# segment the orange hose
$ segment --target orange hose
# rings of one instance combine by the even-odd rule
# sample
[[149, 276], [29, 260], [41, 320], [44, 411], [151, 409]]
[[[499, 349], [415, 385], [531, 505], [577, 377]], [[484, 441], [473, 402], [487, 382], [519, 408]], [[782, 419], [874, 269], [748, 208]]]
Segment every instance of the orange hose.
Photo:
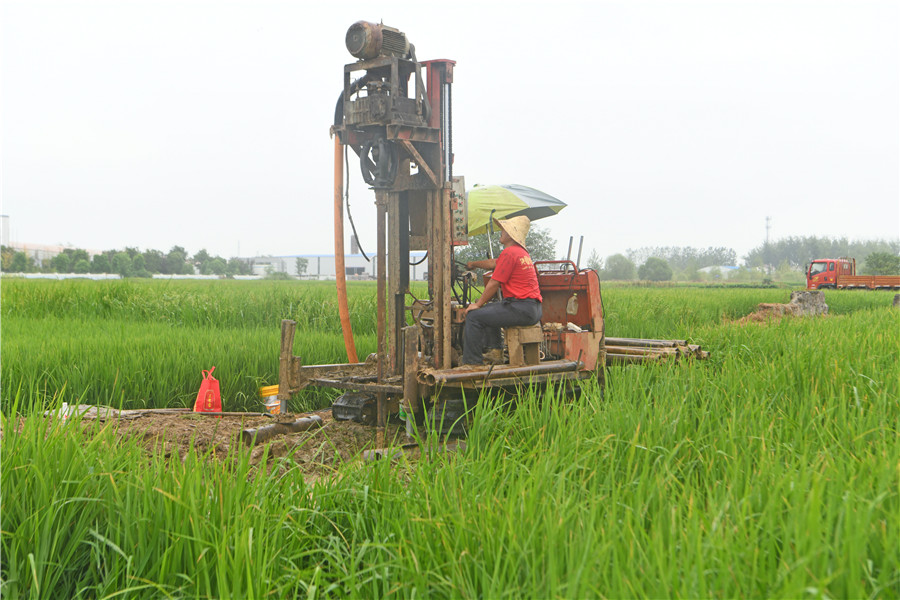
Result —
[[337, 135], [334, 135], [334, 232], [336, 283], [340, 318], [345, 347], [349, 362], [354, 363], [359, 362], [358, 359], [350, 321], [345, 273], [343, 215], [343, 147]]

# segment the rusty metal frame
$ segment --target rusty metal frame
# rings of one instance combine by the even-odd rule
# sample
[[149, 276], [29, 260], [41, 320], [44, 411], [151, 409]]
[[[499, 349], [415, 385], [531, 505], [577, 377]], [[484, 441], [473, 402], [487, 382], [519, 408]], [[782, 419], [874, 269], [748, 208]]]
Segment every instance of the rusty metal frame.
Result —
[[[279, 397], [285, 397], [310, 385], [375, 393], [377, 399], [376, 424], [381, 429], [387, 423], [389, 400], [413, 415], [423, 410], [423, 398], [439, 399], [443, 390], [454, 392], [582, 380], [594, 375], [579, 358], [546, 362], [524, 367], [486, 367], [467, 373], [451, 369], [451, 346], [454, 311], [451, 305], [451, 277], [454, 234], [451, 209], [453, 188], [450, 99], [454, 61], [442, 60], [415, 62], [391, 56], [352, 63], [344, 66], [343, 124], [335, 124], [333, 131], [359, 155], [363, 144], [381, 136], [403, 149], [397, 180], [387, 187], [373, 187], [376, 198], [377, 359], [375, 363], [305, 366], [292, 352], [295, 322], [283, 320], [281, 353], [279, 363]], [[429, 302], [434, 324], [432, 356], [421, 356], [418, 348], [421, 334], [418, 326], [406, 326], [409, 277], [409, 251], [411, 244], [423, 245], [428, 252]], [[351, 73], [372, 70], [371, 81], [382, 80], [388, 104], [386, 116], [366, 106], [351, 107]], [[394, 100], [404, 97], [402, 105], [409, 109], [409, 79], [414, 74], [416, 112], [394, 113]], [[412, 240], [410, 218], [412, 214], [429, 225]], [[409, 175], [409, 160], [420, 168], [417, 175]], [[421, 68], [427, 69], [427, 77], [421, 78]], [[367, 109], [372, 120], [365, 122]]]

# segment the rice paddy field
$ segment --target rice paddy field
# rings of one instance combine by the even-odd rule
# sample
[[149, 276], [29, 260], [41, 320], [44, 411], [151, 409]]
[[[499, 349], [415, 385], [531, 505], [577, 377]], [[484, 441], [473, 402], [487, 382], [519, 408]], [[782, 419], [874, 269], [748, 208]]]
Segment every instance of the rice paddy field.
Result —
[[[334, 291], [329, 283], [204, 281], [31, 281], [3, 279], [0, 306], [0, 405], [3, 429], [0, 445], [0, 593], [5, 598], [282, 598], [286, 597], [573, 598], [898, 598], [900, 592], [900, 310], [890, 308], [893, 293], [826, 291], [829, 316], [737, 323], [762, 302], [788, 302], [789, 289], [603, 286], [607, 336], [687, 339], [712, 352], [710, 359], [610, 368], [604, 391], [591, 381], [577, 400], [556, 389], [523, 390], [514, 410], [492, 398], [480, 398], [464, 451], [444, 452], [438, 435], [422, 437], [423, 453], [417, 460], [343, 461], [328, 475], [310, 479], [285, 455], [254, 462], [237, 449], [224, 458], [199, 450], [172, 458], [118, 434], [112, 424], [64, 426], [42, 415], [63, 402], [131, 407], [191, 407], [205, 369], [215, 366], [225, 410], [261, 410], [258, 387], [276, 383], [281, 319], [298, 321], [295, 351], [308, 364], [345, 361]], [[375, 350], [375, 287], [351, 284], [351, 314], [360, 356]], [[289, 408], [296, 412], [326, 407], [331, 399], [322, 392], [295, 396]]]

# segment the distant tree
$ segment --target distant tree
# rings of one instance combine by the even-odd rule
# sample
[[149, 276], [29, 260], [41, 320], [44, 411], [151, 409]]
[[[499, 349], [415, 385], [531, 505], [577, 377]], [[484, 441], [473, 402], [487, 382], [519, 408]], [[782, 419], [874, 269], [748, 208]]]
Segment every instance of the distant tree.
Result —
[[165, 265], [165, 257], [160, 250], [147, 249], [142, 255], [144, 259], [146, 269], [151, 273], [162, 273]]
[[90, 262], [86, 259], [80, 259], [75, 262], [73, 269], [73, 273], [84, 274], [89, 273], [91, 267]]
[[149, 278], [153, 276], [146, 267], [146, 262], [143, 254], [135, 254], [132, 259], [132, 277]]
[[303, 257], [297, 257], [295, 262], [296, 272], [298, 277], [305, 275], [308, 267], [308, 259]]
[[224, 274], [224, 265], [227, 266], [227, 261], [220, 256], [213, 256], [208, 254], [206, 250], [202, 250], [194, 256], [193, 264], [199, 267], [200, 273], [206, 275], [214, 274], [219, 275]]
[[251, 264], [236, 257], [233, 257], [227, 261], [226, 274], [230, 276], [239, 275], [249, 275], [252, 271]]
[[[173, 246], [165, 258], [163, 273], [170, 274], [187, 274], [187, 267], [190, 266], [186, 264], [186, 251], [181, 246]], [[191, 273], [193, 270], [191, 267]]]
[[534, 261], [543, 260], [553, 260], [557, 258], [556, 253], [556, 246], [557, 242], [551, 235], [549, 229], [539, 226], [532, 225], [526, 238], [526, 245], [530, 255]]
[[198, 265], [209, 261], [213, 258], [207, 251], [206, 249], [202, 249], [194, 255], [192, 260]]
[[720, 268], [716, 267], [704, 272], [703, 280], [717, 281], [717, 282], [722, 280], [722, 273]]
[[865, 265], [864, 270], [865, 274], [878, 275], [900, 275], [900, 256], [887, 252], [871, 252], [865, 259], [864, 263]]
[[635, 275], [635, 266], [632, 261], [622, 254], [615, 254], [606, 258], [605, 267], [601, 273], [601, 279], [608, 280], [633, 280]]
[[793, 267], [788, 260], [782, 260], [778, 266], [774, 275], [775, 279], [782, 282], [799, 282], [802, 278], [801, 271], [798, 269]]
[[638, 277], [643, 280], [656, 281], [666, 281], [671, 280], [673, 273], [672, 269], [667, 262], [663, 259], [655, 257], [649, 257], [646, 262], [639, 267], [638, 272]]
[[[469, 245], [456, 249], [455, 260], [462, 263], [489, 258], [488, 246], [492, 247], [494, 259], [498, 256], [503, 249], [499, 242], [499, 232], [492, 235], [486, 233], [469, 237]], [[548, 229], [532, 224], [526, 239], [526, 246], [531, 257], [534, 261], [543, 260], [554, 260], [557, 242], [550, 234]]]
[[730, 281], [735, 282], [746, 282], [750, 281], [751, 277], [751, 273], [745, 266], [741, 266], [736, 270], [735, 270], [729, 278]]
[[59, 273], [66, 273], [70, 272], [71, 262], [71, 258], [69, 254], [63, 252], [52, 257], [49, 262], [53, 271]]
[[700, 267], [697, 266], [698, 262], [694, 260], [690, 260], [680, 271], [676, 272], [676, 278], [685, 281], [699, 281], [701, 277]]
[[34, 261], [32, 257], [21, 251], [19, 251], [14, 253], [11, 263], [11, 272], [19, 273], [32, 272], [35, 270]]
[[600, 257], [596, 249], [592, 249], [587, 261], [587, 268], [592, 269], [598, 273], [599, 276], [603, 268], [603, 261]]
[[271, 268], [267, 268], [267, 272], [264, 278], [268, 280], [288, 280], [293, 278], [289, 274], [283, 271], [275, 271]]
[[108, 256], [104, 253], [100, 254], [94, 255], [91, 261], [91, 273], [107, 273], [112, 270]]
[[692, 274], [702, 268], [709, 266], [732, 266], [737, 264], [737, 254], [733, 249], [725, 247], [716, 247], [700, 248], [671, 246], [673, 247], [643, 247], [636, 250], [629, 249], [626, 253], [629, 259], [636, 264], [644, 264], [648, 258], [653, 257], [664, 259], [674, 271], [685, 271]]
[[5, 246], [0, 246], [0, 268], [4, 272], [11, 272], [12, 263], [15, 252], [12, 248]]
[[207, 263], [209, 270], [212, 274], [219, 275], [225, 275], [227, 268], [227, 264], [225, 260], [221, 257], [215, 257]]
[[112, 265], [113, 271], [123, 277], [130, 277], [132, 274], [132, 261], [127, 252], [122, 251], [117, 253], [113, 256]]
[[[454, 259], [459, 263], [463, 264], [471, 261], [482, 260], [489, 257], [489, 242], [493, 252], [493, 257], [497, 257], [502, 248], [496, 239], [491, 239], [488, 234], [482, 234], [469, 237], [467, 246], [457, 247], [455, 249]], [[498, 234], [494, 234], [493, 238], [498, 238]]]
[[66, 248], [64, 252], [69, 256], [71, 265], [75, 264], [81, 260], [85, 260], [90, 261], [90, 256], [86, 250], [82, 249], [70, 249]]
[[887, 252], [895, 255], [900, 254], [900, 240], [872, 240], [850, 241], [846, 238], [834, 239], [810, 236], [806, 237], [790, 237], [771, 242], [767, 247], [763, 244], [751, 250], [743, 259], [748, 267], [757, 267], [765, 264], [780, 265], [785, 259], [794, 269], [801, 269], [812, 260], [823, 258], [854, 257], [860, 260], [874, 252]]

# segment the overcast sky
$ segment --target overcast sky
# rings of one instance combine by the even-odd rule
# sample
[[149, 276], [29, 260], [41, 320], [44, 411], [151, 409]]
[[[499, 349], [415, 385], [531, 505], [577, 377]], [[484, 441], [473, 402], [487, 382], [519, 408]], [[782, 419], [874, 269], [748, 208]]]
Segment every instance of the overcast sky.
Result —
[[[516, 183], [539, 188], [569, 204], [558, 216], [544, 220], [564, 255], [569, 236], [585, 236], [585, 256], [594, 248], [601, 257], [643, 246], [728, 246], [742, 255], [765, 240], [767, 216], [771, 216], [771, 239], [800, 236], [897, 239], [900, 235], [900, 1], [842, 1], [490, 2], [402, 2], [148, 1], [144, 0], [78, 1], [2, 0], [1, 9], [2, 214], [9, 215], [12, 241], [102, 249], [183, 247], [223, 255], [332, 253], [333, 144], [328, 134], [346, 63], [354, 61], [343, 46], [346, 29], [357, 20], [381, 21], [406, 33], [421, 60], [443, 58], [456, 60], [453, 89], [454, 174], [465, 176], [466, 184]], [[352, 156], [351, 209], [365, 250], [375, 251], [374, 194], [363, 184]]]

